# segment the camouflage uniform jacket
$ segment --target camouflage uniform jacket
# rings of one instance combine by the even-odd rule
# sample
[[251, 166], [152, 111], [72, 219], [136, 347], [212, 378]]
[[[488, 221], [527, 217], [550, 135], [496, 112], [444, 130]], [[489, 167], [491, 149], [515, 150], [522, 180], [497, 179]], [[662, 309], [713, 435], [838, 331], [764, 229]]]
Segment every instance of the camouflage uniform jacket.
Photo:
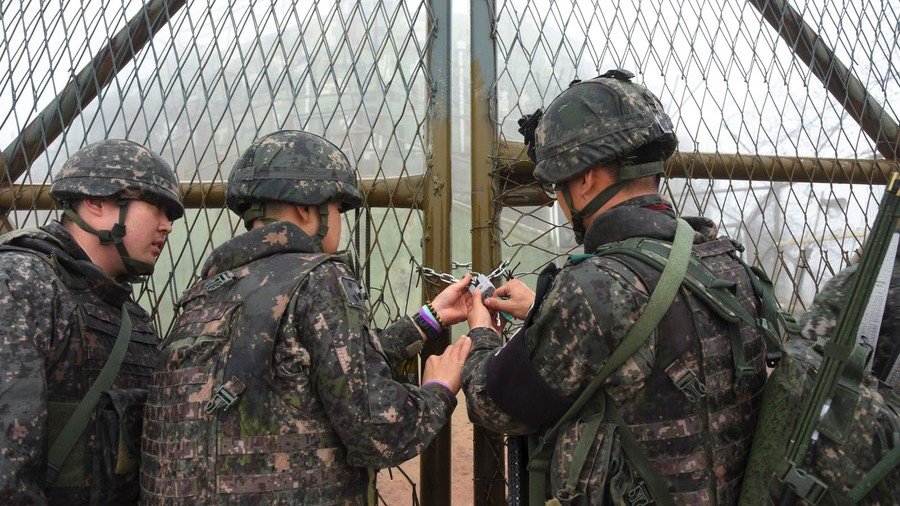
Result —
[[[456, 401], [440, 385], [421, 388], [392, 380], [393, 365], [415, 355], [421, 347], [421, 336], [409, 318], [403, 318], [378, 335], [371, 331], [365, 299], [353, 274], [340, 255], [324, 255], [311, 238], [289, 222], [276, 222], [250, 231], [217, 247], [203, 268], [203, 279], [182, 296], [182, 311], [164, 344], [165, 366], [154, 376], [145, 417], [142, 457], [142, 500], [147, 503], [286, 504], [364, 504], [369, 468], [395, 465], [421, 453], [447, 421]], [[203, 409], [221, 385], [238, 397], [234, 405], [211, 410]]]
[[[608, 378], [604, 386], [678, 504], [735, 504], [751, 441], [765, 375], [763, 342], [755, 330], [741, 324], [740, 336], [748, 362], [754, 371], [749, 384], [738, 394], [733, 387], [734, 375], [728, 329], [692, 294], [682, 289], [660, 325], [638, 352]], [[542, 300], [537, 300], [524, 335], [526, 357], [548, 388], [571, 402], [589, 384], [641, 313], [659, 276], [652, 268], [635, 267], [614, 255], [567, 263], [556, 276]], [[488, 387], [492, 361], [502, 343], [500, 336], [486, 329], [475, 329], [469, 334], [474, 342], [463, 371], [463, 386], [471, 420], [494, 431], [517, 435], [534, 433], [545, 428], [527, 424], [501, 409]], [[595, 218], [585, 236], [585, 252], [594, 252], [601, 246], [637, 236], [672, 241], [676, 225], [671, 208], [658, 194], [630, 199]], [[715, 239], [716, 228], [705, 218], [686, 218], [695, 229], [694, 252], [718, 277], [736, 282], [735, 293], [753, 315], [758, 304], [744, 266], [735, 259], [735, 246], [726, 239]], [[673, 383], [690, 370], [705, 386], [705, 397], [693, 403]], [[610, 490], [615, 504], [627, 490]], [[600, 503], [604, 498], [583, 498], [578, 504]], [[609, 481], [622, 483], [634, 480], [611, 475]], [[571, 458], [554, 454], [553, 461], [568, 462]]]
[[[808, 311], [798, 319], [802, 337], [812, 340], [830, 337], [838, 321], [842, 308], [846, 305], [858, 265], [852, 265], [837, 273], [815, 297], [813, 304]], [[874, 356], [872, 372], [883, 382], [896, 361], [900, 352], [900, 289], [900, 250], [898, 250], [898, 256], [895, 258], [877, 344]]]
[[62, 225], [55, 222], [39, 229], [12, 232], [0, 239], [0, 317], [0, 497], [2, 504], [83, 504], [96, 501], [104, 486], [93, 470], [103, 464], [95, 431], [96, 413], [52, 488], [44, 487], [47, 449], [101, 370], [116, 339], [123, 303], [127, 306], [132, 319], [133, 333], [123, 364], [113, 384], [113, 389], [137, 389], [146, 387], [156, 360], [158, 339], [147, 313], [131, 300], [131, 285], [117, 283], [95, 266]]

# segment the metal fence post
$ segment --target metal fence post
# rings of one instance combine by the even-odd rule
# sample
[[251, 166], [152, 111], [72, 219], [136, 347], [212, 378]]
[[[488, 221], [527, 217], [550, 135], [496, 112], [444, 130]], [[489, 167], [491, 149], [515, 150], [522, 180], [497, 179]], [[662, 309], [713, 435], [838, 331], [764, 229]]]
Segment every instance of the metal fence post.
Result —
[[[452, 10], [450, 0], [429, 0], [429, 43], [426, 56], [429, 70], [429, 100], [426, 141], [428, 145], [427, 168], [423, 199], [424, 225], [423, 232], [424, 264], [440, 272], [449, 272], [451, 265], [451, 213], [452, 207], [451, 174], [451, 73], [450, 59]], [[422, 505], [451, 505], [450, 469], [451, 451], [450, 439], [451, 429], [449, 421], [433, 442], [421, 455], [420, 483]], [[441, 353], [449, 343], [450, 331], [443, 333], [440, 340], [427, 342], [422, 354], [422, 366], [429, 355]], [[426, 280], [423, 284], [423, 297], [427, 300], [432, 299], [443, 286], [438, 286]]]
[[[472, 257], [473, 269], [478, 272], [489, 272], [500, 262], [500, 246], [498, 228], [499, 209], [494, 205], [494, 168], [493, 157], [496, 147], [496, 95], [494, 91], [497, 69], [496, 54], [494, 44], [494, 0], [471, 0], [471, 73], [470, 77], [471, 95], [471, 188], [472, 210]], [[501, 436], [475, 426], [473, 439], [474, 499], [475, 505], [505, 504], [505, 487], [503, 471], [503, 441]]]

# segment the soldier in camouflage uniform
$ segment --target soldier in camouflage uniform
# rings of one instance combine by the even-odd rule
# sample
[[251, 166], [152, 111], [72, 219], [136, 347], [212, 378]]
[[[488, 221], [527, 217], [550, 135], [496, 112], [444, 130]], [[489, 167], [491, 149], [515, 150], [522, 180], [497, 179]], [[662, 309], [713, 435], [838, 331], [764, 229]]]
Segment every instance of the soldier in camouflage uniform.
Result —
[[[839, 319], [842, 309], [846, 305], [858, 265], [853, 265], [843, 270], [833, 277], [816, 296], [812, 308], [798, 319], [802, 337], [811, 340], [830, 337]], [[895, 258], [879, 333], [879, 337], [874, 354], [871, 372], [882, 382], [886, 381], [900, 354], [900, 249]]]
[[[426, 335], [436, 335], [420, 317], [401, 319], [377, 335], [369, 321], [365, 297], [343, 254], [336, 254], [341, 232], [341, 213], [362, 205], [354, 170], [338, 148], [321, 137], [298, 131], [279, 131], [257, 140], [238, 160], [229, 176], [226, 205], [243, 219], [249, 231], [217, 247], [202, 267], [202, 279], [185, 293], [180, 302], [181, 313], [164, 343], [165, 367], [154, 375], [145, 416], [142, 455], [142, 497], [145, 504], [365, 504], [372, 469], [398, 464], [422, 452], [448, 420], [455, 406], [463, 360], [471, 343], [466, 337], [426, 363], [422, 388], [394, 381], [393, 366], [418, 354]], [[466, 319], [468, 296], [467, 278], [443, 291], [433, 302], [436, 319], [446, 325]]]
[[[482, 305], [476, 293], [469, 319], [473, 347], [464, 367], [463, 385], [471, 421], [494, 431], [517, 435], [538, 433], [558, 420], [595, 376], [644, 309], [661, 273], [641, 262], [616, 253], [609, 256], [573, 255], [561, 270], [549, 265], [538, 279], [536, 294], [518, 280], [507, 283]], [[735, 504], [758, 413], [758, 395], [765, 381], [765, 349], [758, 330], [742, 323], [736, 334], [690, 291], [681, 288], [663, 320], [643, 346], [605, 381], [604, 388], [676, 504]], [[674, 152], [677, 142], [671, 121], [656, 97], [643, 86], [631, 82], [632, 74], [616, 69], [589, 81], [574, 83], [548, 106], [534, 130], [535, 178], [551, 185], [586, 254], [636, 236], [672, 241], [676, 228], [675, 210], [657, 191], [664, 160]], [[649, 504], [650, 491], [629, 460], [623, 457], [619, 433], [613, 434], [609, 425], [601, 425], [574, 494], [561, 491], [572, 456], [572, 447], [595, 408], [591, 403], [561, 431], [550, 464], [549, 495], [566, 504]], [[707, 218], [685, 218], [694, 230], [693, 254], [731, 289], [750, 314], [757, 314], [757, 299], [745, 266], [737, 259], [739, 245], [718, 237], [715, 225]], [[526, 321], [522, 329], [503, 347], [501, 336], [490, 327], [491, 318], [490, 311], [504, 310]], [[739, 373], [733, 359], [733, 343], [745, 358]]]
[[[142, 146], [126, 140], [108, 140], [86, 146], [69, 158], [51, 185], [51, 195], [64, 211], [64, 218], [37, 229], [18, 230], [0, 237], [0, 456], [0, 504], [63, 504], [134, 503], [137, 499], [141, 407], [150, 375], [156, 364], [158, 339], [148, 314], [134, 302], [128, 279], [151, 272], [175, 220], [183, 215], [176, 176], [164, 160]], [[87, 402], [86, 427], [79, 432], [77, 424], [66, 426], [91, 387], [107, 385], [97, 408]], [[130, 339], [117, 371], [100, 374], [108, 362], [118, 363], [111, 355], [119, 334]], [[123, 308], [130, 316], [130, 334], [122, 316]], [[100, 376], [111, 377], [110, 384]]]

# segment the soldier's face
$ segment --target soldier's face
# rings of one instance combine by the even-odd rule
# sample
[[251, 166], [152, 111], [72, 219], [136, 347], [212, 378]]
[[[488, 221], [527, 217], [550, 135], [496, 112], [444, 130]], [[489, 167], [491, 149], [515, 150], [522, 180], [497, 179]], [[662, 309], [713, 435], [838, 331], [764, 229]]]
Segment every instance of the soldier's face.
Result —
[[337, 251], [339, 247], [342, 230], [342, 223], [340, 211], [340, 205], [336, 202], [330, 202], [328, 205], [329, 212], [328, 217], [328, 231], [322, 243], [324, 253], [333, 253]]
[[126, 233], [124, 240], [127, 251], [132, 258], [152, 265], [155, 264], [165, 244], [167, 237], [172, 231], [172, 223], [167, 216], [166, 209], [147, 202], [138, 200], [130, 203], [125, 222], [126, 226]]

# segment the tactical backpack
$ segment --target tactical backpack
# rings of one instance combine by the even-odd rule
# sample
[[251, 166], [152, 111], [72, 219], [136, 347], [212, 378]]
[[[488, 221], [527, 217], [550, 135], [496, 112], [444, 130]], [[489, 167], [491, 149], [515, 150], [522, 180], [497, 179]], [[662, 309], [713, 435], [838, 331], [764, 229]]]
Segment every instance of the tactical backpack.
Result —
[[[803, 504], [896, 504], [900, 499], [900, 414], [897, 393], [890, 388], [879, 391], [877, 379], [866, 371], [874, 348], [865, 345], [865, 336], [859, 333], [860, 323], [872, 297], [873, 289], [886, 261], [893, 263], [900, 233], [898, 226], [900, 222], [900, 173], [894, 172], [887, 187], [844, 309], [830, 338], [817, 341], [797, 341], [788, 343], [781, 363], [769, 379], [763, 393], [763, 404], [741, 493], [741, 505], [793, 504], [798, 500]], [[874, 309], [881, 314], [883, 307]]]
[[[604, 381], [642, 347], [666, 314], [678, 291], [683, 287], [704, 303], [715, 315], [727, 323], [733, 350], [736, 380], [748, 368], [738, 329], [742, 323], [761, 331], [766, 345], [766, 362], [771, 366], [779, 360], [782, 346], [778, 328], [788, 333], [797, 333], [796, 322], [778, 307], [771, 282], [761, 270], [744, 266], [757, 298], [761, 301], [760, 317], [750, 314], [731, 291], [733, 283], [720, 279], [692, 253], [693, 229], [686, 221], [678, 218], [676, 235], [673, 242], [637, 237], [608, 245], [591, 254], [579, 258], [612, 255], [645, 264], [662, 273], [641, 315], [595, 377], [564, 414], [550, 429], [528, 438], [528, 502], [532, 505], [544, 504], [548, 475], [555, 496], [546, 504], [599, 504], [606, 499], [606, 486], [629, 504], [674, 504], [666, 485], [652, 465], [608, 394], [602, 388]], [[702, 395], [703, 384], [685, 376], [685, 385], [679, 387], [687, 395]], [[590, 408], [591, 414], [584, 416], [584, 408]]]

